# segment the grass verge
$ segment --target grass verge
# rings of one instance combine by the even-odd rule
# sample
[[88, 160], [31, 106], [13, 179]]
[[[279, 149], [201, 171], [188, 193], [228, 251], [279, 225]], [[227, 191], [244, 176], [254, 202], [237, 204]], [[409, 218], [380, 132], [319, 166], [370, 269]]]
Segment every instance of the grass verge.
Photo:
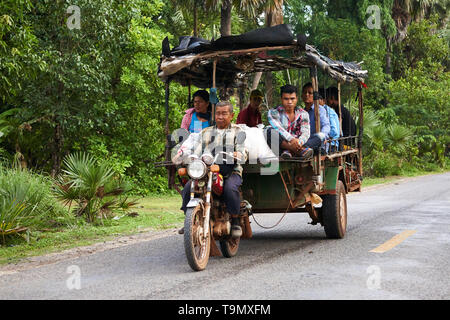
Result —
[[24, 258], [56, 252], [76, 247], [89, 245], [95, 243], [111, 240], [118, 236], [122, 236], [141, 233], [151, 230], [161, 230], [171, 228], [177, 228], [182, 226], [184, 219], [183, 213], [179, 210], [180, 204], [180, 195], [172, 195], [170, 196], [152, 196], [146, 197], [140, 200], [137, 208], [131, 211], [139, 213], [137, 217], [125, 216], [118, 216], [116, 220], [103, 220], [103, 224], [91, 225], [85, 223], [65, 228], [58, 228], [32, 232], [29, 234], [24, 234], [20, 237], [16, 237], [5, 246], [0, 246], [0, 265], [8, 263], [15, 263]]
[[448, 172], [450, 170], [446, 170], [424, 171], [417, 171], [404, 173], [404, 174], [400, 176], [396, 176], [376, 177], [365, 177], [363, 181], [363, 187], [366, 187], [374, 185], [390, 183], [404, 178], [423, 176]]

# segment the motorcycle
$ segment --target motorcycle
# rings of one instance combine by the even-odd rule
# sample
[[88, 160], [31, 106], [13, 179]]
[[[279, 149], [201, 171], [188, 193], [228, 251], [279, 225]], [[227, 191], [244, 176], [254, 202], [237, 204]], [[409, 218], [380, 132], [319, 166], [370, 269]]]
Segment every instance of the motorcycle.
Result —
[[[186, 256], [189, 264], [192, 269], [196, 271], [200, 271], [206, 268], [210, 256], [219, 256], [221, 252], [224, 257], [230, 258], [236, 255], [239, 247], [240, 239], [231, 237], [231, 215], [226, 211], [226, 206], [221, 197], [223, 190], [223, 178], [220, 172], [220, 168], [217, 161], [220, 156], [226, 156], [239, 160], [234, 154], [221, 151], [214, 157], [208, 153], [203, 154], [200, 158], [193, 155], [187, 157], [181, 162], [182, 166], [178, 170], [179, 176], [185, 179], [190, 176], [191, 190], [191, 197], [186, 210], [184, 226], [184, 244]], [[244, 201], [241, 204], [240, 224], [243, 231], [242, 239], [251, 237], [251, 230], [248, 218], [252, 207]], [[220, 245], [220, 252], [218, 251], [215, 241], [218, 240]]]

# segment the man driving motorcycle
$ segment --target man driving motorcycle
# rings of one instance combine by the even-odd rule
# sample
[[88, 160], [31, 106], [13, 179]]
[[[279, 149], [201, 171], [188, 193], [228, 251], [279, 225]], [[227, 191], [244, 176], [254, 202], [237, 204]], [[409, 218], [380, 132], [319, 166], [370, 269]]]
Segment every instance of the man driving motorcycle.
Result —
[[[233, 105], [228, 101], [223, 101], [216, 104], [215, 119], [215, 125], [201, 130], [201, 142], [194, 146], [193, 154], [199, 157], [207, 151], [214, 156], [223, 151], [229, 152], [231, 151], [236, 161], [230, 161], [230, 157], [218, 161], [220, 172], [224, 178], [223, 189], [223, 197], [228, 213], [232, 216], [231, 231], [231, 236], [238, 239], [242, 234], [242, 230], [239, 223], [240, 205], [241, 202], [239, 188], [242, 183], [242, 167], [240, 163], [246, 162], [248, 152], [244, 146], [245, 134], [239, 126], [231, 123], [234, 116]], [[187, 182], [181, 194], [183, 200], [181, 209], [186, 214], [187, 205], [190, 201], [191, 185], [190, 181]], [[184, 233], [184, 228], [179, 230], [180, 235]]]

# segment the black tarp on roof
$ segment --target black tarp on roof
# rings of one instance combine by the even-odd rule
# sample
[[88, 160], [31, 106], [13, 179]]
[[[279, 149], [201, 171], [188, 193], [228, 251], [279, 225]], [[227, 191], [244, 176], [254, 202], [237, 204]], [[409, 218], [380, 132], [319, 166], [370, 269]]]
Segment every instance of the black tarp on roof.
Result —
[[355, 81], [362, 82], [367, 75], [367, 71], [361, 69], [359, 64], [352, 62], [348, 63], [333, 60], [320, 54], [314, 47], [305, 43], [306, 37], [302, 36], [295, 38], [289, 25], [284, 24], [271, 27], [254, 30], [241, 35], [222, 37], [214, 41], [190, 37], [181, 37], [179, 46], [170, 50], [167, 38], [163, 43], [163, 52], [157, 75], [164, 80], [171, 80], [186, 85], [191, 84], [201, 88], [207, 88], [212, 87], [213, 59], [217, 60], [216, 75], [216, 87], [235, 87], [239, 85], [241, 79], [247, 74], [262, 71], [275, 71], [287, 69], [306, 68], [317, 66], [330, 76], [341, 82], [350, 82]]
[[283, 24], [277, 26], [258, 29], [239, 35], [233, 36], [224, 36], [214, 41], [210, 41], [201, 38], [184, 36], [185, 37], [180, 37], [180, 44], [171, 50], [169, 56], [179, 56], [194, 53], [199, 53], [209, 51], [232, 50], [245, 49], [269, 46], [276, 46], [291, 45], [295, 39], [290, 25]]

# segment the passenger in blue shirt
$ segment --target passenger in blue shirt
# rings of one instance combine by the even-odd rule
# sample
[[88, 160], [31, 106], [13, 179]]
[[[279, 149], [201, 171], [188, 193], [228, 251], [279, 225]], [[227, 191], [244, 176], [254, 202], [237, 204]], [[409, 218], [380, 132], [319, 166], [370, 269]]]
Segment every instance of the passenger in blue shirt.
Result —
[[339, 144], [337, 140], [340, 136], [340, 126], [339, 117], [332, 107], [325, 104], [325, 92], [324, 88], [319, 88], [319, 105], [323, 106], [327, 113], [328, 117], [330, 121], [330, 131], [328, 137], [329, 140], [331, 140], [329, 144], [326, 145], [327, 152], [329, 151], [333, 152], [338, 150]]
[[328, 138], [330, 131], [330, 121], [325, 108], [319, 104], [320, 128], [320, 132], [318, 133], [316, 132], [315, 121], [314, 103], [313, 90], [312, 83], [308, 83], [303, 86], [301, 96], [303, 101], [305, 105], [304, 109], [308, 112], [309, 116], [310, 124], [310, 130], [311, 134], [309, 139], [306, 143], [305, 146], [309, 147], [317, 151], [323, 146], [324, 141]]
[[187, 130], [192, 133], [194, 132], [196, 133], [201, 132], [205, 128], [211, 126], [212, 122], [211, 115], [211, 111], [212, 107], [209, 101], [209, 93], [205, 90], [197, 90], [193, 95], [193, 108], [188, 109], [182, 120], [181, 127]]
[[[196, 112], [194, 112], [192, 116], [191, 122], [189, 128], [189, 132], [195, 133], [199, 133], [200, 132], [205, 128], [210, 126], [210, 120], [204, 120], [206, 118], [201, 118], [203, 121], [198, 118]], [[210, 114], [208, 114], [207, 117], [210, 118]]]

